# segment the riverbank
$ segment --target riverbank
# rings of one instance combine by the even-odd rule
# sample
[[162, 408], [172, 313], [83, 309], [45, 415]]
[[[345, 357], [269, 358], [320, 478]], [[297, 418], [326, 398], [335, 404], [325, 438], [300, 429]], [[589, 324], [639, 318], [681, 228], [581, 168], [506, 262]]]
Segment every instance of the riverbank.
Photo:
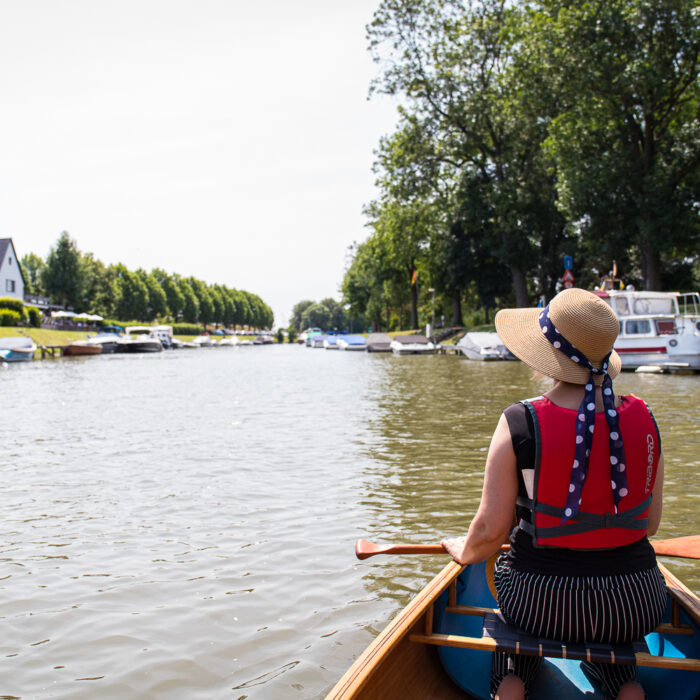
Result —
[[[40, 348], [42, 346], [66, 346], [77, 340], [83, 340], [100, 332], [100, 329], [89, 331], [67, 330], [60, 330], [26, 327], [0, 327], [0, 338], [9, 337], [23, 336], [31, 338], [37, 347], [34, 358], [35, 360], [42, 359]], [[174, 337], [185, 342], [193, 340], [197, 336], [193, 335], [176, 335]], [[239, 340], [254, 339], [256, 334], [246, 336], [238, 336]]]

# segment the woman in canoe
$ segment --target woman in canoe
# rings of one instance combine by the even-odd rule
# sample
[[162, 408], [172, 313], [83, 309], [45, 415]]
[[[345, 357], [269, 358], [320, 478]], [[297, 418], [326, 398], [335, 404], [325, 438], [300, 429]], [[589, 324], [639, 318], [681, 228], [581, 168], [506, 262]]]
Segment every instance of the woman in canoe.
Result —
[[[638, 639], [653, 630], [660, 621], [666, 604], [665, 584], [647, 536], [656, 533], [662, 513], [663, 464], [658, 429], [646, 404], [635, 396], [614, 396], [611, 382], [622, 366], [613, 346], [620, 327], [612, 308], [596, 295], [580, 289], [568, 289], [557, 295], [545, 309], [506, 309], [496, 315], [496, 327], [507, 348], [535, 370], [553, 379], [553, 387], [540, 397], [515, 404], [505, 410], [495, 430], [487, 458], [482, 500], [465, 538], [446, 540], [442, 544], [461, 565], [481, 561], [495, 553], [510, 531], [511, 550], [498, 558], [494, 574], [500, 610], [508, 622], [534, 635], [570, 643], [582, 642], [616, 644]], [[500, 700], [529, 698], [530, 686], [542, 662], [538, 657], [494, 653], [490, 694]], [[587, 663], [584, 670], [609, 699], [641, 700], [645, 697], [634, 666]]]

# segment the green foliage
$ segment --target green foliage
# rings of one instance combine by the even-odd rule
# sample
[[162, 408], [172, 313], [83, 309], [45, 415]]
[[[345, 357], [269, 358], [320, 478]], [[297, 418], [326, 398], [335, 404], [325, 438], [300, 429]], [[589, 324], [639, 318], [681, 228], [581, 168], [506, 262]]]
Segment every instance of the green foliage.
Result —
[[[505, 2], [501, 0], [382, 0], [368, 28], [369, 47], [381, 69], [371, 91], [403, 97], [396, 131], [380, 140], [375, 167], [380, 196], [366, 207], [370, 236], [352, 248], [341, 288], [351, 314], [366, 314], [374, 328], [405, 328], [450, 306], [458, 323], [465, 303], [469, 321], [490, 320], [490, 310], [503, 305], [527, 305], [540, 294], [550, 298], [559, 290], [563, 255], [572, 255], [577, 285], [592, 288], [615, 259], [627, 282], [655, 289], [697, 286], [700, 227], [697, 206], [700, 183], [700, 70], [700, 25], [694, 0], [598, 0], [588, 3], [548, 0]], [[419, 272], [417, 285], [409, 284], [413, 269]], [[432, 286], [435, 301], [424, 294]]]
[[315, 303], [311, 300], [303, 300], [294, 305], [292, 312], [292, 316], [289, 323], [289, 326], [295, 328], [297, 332], [303, 331], [302, 319], [302, 315], [305, 310]]
[[14, 310], [22, 316], [24, 313], [24, 302], [20, 299], [8, 297], [0, 298], [0, 309], [7, 309]]
[[33, 327], [37, 328], [41, 328], [41, 318], [42, 318], [40, 310], [36, 307], [32, 306], [25, 306], [25, 310], [29, 324]]
[[285, 334], [284, 329], [280, 328], [277, 329], [276, 336], [277, 342], [282, 345], [285, 341]]
[[287, 338], [289, 343], [295, 343], [297, 339], [297, 332], [295, 328], [295, 327], [290, 324], [290, 325], [287, 330]]
[[325, 330], [331, 330], [332, 315], [330, 310], [324, 305], [320, 303], [315, 303], [306, 308], [301, 317], [303, 328], [316, 327]]
[[201, 331], [201, 326], [194, 324], [181, 323], [177, 323], [172, 326], [174, 335], [199, 335]]
[[81, 306], [84, 284], [84, 278], [80, 258], [80, 253], [74, 241], [65, 230], [60, 236], [54, 248], [52, 247], [47, 257], [46, 264], [42, 274], [42, 283], [47, 293], [54, 302], [75, 307]]
[[0, 311], [0, 326], [16, 326], [21, 325], [23, 318], [22, 314], [17, 311], [13, 309], [6, 308], [2, 308]]
[[45, 292], [42, 281], [43, 271], [45, 267], [45, 263], [41, 257], [33, 253], [29, 253], [22, 257], [21, 262], [22, 267], [26, 284], [25, 293], [43, 296]]

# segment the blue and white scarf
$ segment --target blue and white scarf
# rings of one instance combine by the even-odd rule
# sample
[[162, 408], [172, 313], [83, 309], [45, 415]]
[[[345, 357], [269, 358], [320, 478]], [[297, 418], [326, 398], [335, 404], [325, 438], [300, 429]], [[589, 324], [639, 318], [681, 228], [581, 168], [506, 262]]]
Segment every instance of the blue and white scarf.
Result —
[[576, 423], [576, 447], [567, 499], [562, 523], [574, 518], [579, 511], [582, 497], [582, 490], [588, 471], [595, 424], [595, 388], [594, 375], [604, 375], [602, 386], [605, 417], [609, 428], [609, 442], [611, 481], [616, 513], [618, 512], [618, 504], [628, 493], [625, 451], [619, 428], [619, 415], [616, 407], [611, 378], [608, 373], [610, 353], [604, 358], [600, 369], [595, 368], [585, 355], [566, 339], [555, 326], [549, 316], [549, 305], [539, 314], [539, 324], [544, 335], [553, 346], [574, 362], [590, 370], [590, 377], [585, 386], [585, 394], [578, 411], [578, 419]]

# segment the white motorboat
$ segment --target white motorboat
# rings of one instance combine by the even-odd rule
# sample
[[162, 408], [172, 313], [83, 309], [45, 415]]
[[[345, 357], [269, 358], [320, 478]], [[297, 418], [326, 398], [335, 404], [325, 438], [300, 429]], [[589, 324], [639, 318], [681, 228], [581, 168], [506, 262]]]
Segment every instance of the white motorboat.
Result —
[[191, 341], [200, 347], [209, 347], [213, 345], [212, 338], [207, 334], [203, 334], [196, 337]]
[[636, 369], [642, 366], [654, 366], [666, 370], [687, 370], [700, 371], [700, 296], [697, 292], [691, 293], [640, 291], [628, 288], [623, 290], [596, 291], [595, 293], [609, 304], [620, 320], [620, 333], [614, 347], [621, 359], [623, 369]]
[[496, 332], [468, 332], [457, 344], [457, 348], [469, 359], [479, 361], [508, 360], [513, 360], [517, 359], [506, 347]]
[[367, 349], [367, 343], [365, 337], [361, 335], [351, 334], [338, 337], [337, 342], [337, 346], [339, 350], [350, 351], [363, 351]]
[[34, 359], [34, 354], [37, 347], [31, 338], [20, 336], [15, 337], [6, 337], [0, 338], [0, 362], [15, 362], [30, 361]]
[[132, 326], [125, 329], [125, 335], [119, 338], [117, 342], [117, 352], [128, 353], [142, 353], [159, 352], [163, 351], [163, 346], [158, 336], [154, 331], [154, 326]]
[[173, 337], [172, 342], [172, 349], [195, 349], [201, 346], [191, 341], [183, 341], [177, 338]]
[[217, 343], [221, 347], [236, 347], [239, 343], [238, 339], [234, 336], [226, 336]]
[[390, 346], [394, 354], [402, 355], [409, 354], [433, 354], [435, 351], [435, 345], [422, 335], [413, 334], [411, 335], [398, 335], [391, 341]]

